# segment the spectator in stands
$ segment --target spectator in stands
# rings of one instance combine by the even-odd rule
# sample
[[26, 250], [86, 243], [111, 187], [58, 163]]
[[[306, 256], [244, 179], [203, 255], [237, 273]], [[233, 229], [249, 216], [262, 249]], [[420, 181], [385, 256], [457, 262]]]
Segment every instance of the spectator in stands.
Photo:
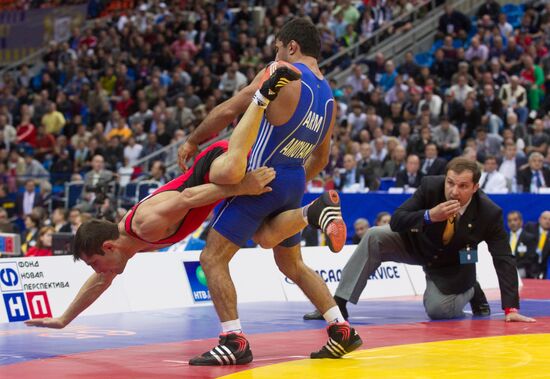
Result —
[[363, 218], [358, 218], [354, 223], [354, 234], [352, 237], [352, 244], [358, 244], [367, 231], [369, 227], [369, 223], [367, 219]]
[[493, 156], [500, 157], [501, 155], [502, 137], [498, 134], [488, 134], [486, 127], [481, 126], [476, 129], [476, 142], [478, 157], [480, 155], [482, 162], [486, 156]]
[[124, 118], [120, 117], [118, 117], [115, 127], [111, 129], [107, 135], [107, 139], [110, 140], [116, 137], [120, 138], [122, 142], [127, 142], [130, 137], [131, 137], [133, 133], [131, 129], [129, 127]]
[[459, 132], [457, 127], [451, 124], [447, 116], [443, 116], [441, 119], [440, 125], [435, 128], [434, 129], [432, 134], [434, 143], [437, 145], [438, 149], [445, 158], [445, 159], [449, 160], [458, 155], [459, 155], [460, 141], [460, 137]]
[[528, 162], [528, 166], [518, 172], [517, 180], [518, 186], [521, 186], [523, 192], [532, 193], [538, 193], [541, 188], [546, 188], [550, 186], [550, 169], [543, 167], [543, 161], [544, 157], [539, 152], [533, 152], [529, 157]]
[[406, 165], [405, 169], [397, 173], [396, 178], [396, 187], [415, 188], [419, 187], [421, 182], [422, 174], [419, 169], [420, 165], [420, 160], [418, 156], [411, 153], [407, 158]]
[[516, 113], [522, 125], [526, 123], [528, 115], [527, 100], [527, 94], [525, 88], [519, 84], [519, 80], [518, 76], [514, 75], [510, 77], [510, 82], [503, 85], [500, 91], [499, 97], [501, 98], [503, 108], [507, 110], [509, 114], [512, 111]]
[[112, 181], [114, 179], [112, 171], [105, 169], [105, 162], [103, 156], [97, 155], [92, 158], [92, 170], [87, 173], [84, 178], [84, 187], [81, 198], [82, 199], [81, 208], [86, 210], [91, 209], [94, 201], [98, 193], [104, 193], [105, 189]]
[[16, 202], [17, 213], [19, 217], [23, 217], [28, 215], [32, 213], [34, 207], [43, 206], [44, 202], [41, 194], [37, 189], [34, 179], [27, 179], [25, 182], [25, 192], [18, 194]]
[[445, 92], [445, 98], [441, 109], [441, 113], [440, 117], [445, 117], [453, 124], [459, 126], [464, 116], [464, 108], [462, 104], [454, 98], [454, 93], [449, 87]]
[[498, 21], [498, 17], [501, 12], [500, 11], [500, 6], [498, 2], [494, 0], [486, 0], [478, 9], [476, 15], [478, 19], [482, 18], [486, 15], [490, 16], [493, 21], [496, 22]]
[[139, 178], [139, 180], [152, 180], [160, 183], [160, 185], [163, 185], [170, 181], [169, 177], [166, 174], [166, 167], [161, 160], [154, 161], [149, 170], [149, 174], [144, 175]]
[[389, 224], [391, 220], [391, 214], [388, 212], [386, 212], [382, 211], [377, 214], [375, 221], [375, 226], [381, 226]]
[[55, 232], [60, 232], [63, 227], [67, 224], [67, 212], [65, 208], [58, 208], [54, 209], [51, 215], [51, 226], [54, 228]]
[[17, 207], [16, 198], [15, 194], [8, 193], [8, 188], [6, 184], [0, 184], [0, 210], [6, 211], [8, 218], [15, 216], [18, 210]]
[[520, 169], [527, 161], [524, 157], [518, 156], [517, 151], [517, 146], [513, 143], [509, 143], [505, 145], [504, 152], [499, 168], [499, 172], [511, 183], [517, 182], [517, 174]]
[[[105, 166], [109, 169], [113, 171], [117, 170], [121, 164], [123, 160], [124, 154], [124, 149], [123, 145], [121, 145], [119, 137], [114, 137], [109, 140], [106, 149], [102, 153], [105, 162]], [[97, 151], [95, 155], [100, 155]], [[93, 162], [93, 155], [92, 160]]]
[[550, 230], [550, 211], [547, 210], [542, 212], [538, 219], [538, 223], [532, 222], [528, 222], [525, 227], [525, 231], [532, 233], [535, 237], [538, 268], [538, 272], [536, 276], [540, 278], [549, 279], [547, 275], [548, 271], [547, 269], [550, 255], [550, 238], [549, 234]]
[[509, 242], [512, 253], [516, 258], [516, 263], [520, 277], [523, 278], [536, 278], [539, 272], [538, 265], [538, 261], [536, 251], [536, 237], [531, 233], [523, 229], [523, 219], [522, 214], [518, 211], [510, 211], [507, 216], [508, 227], [510, 230], [510, 237]]
[[191, 109], [187, 107], [185, 99], [183, 96], [179, 96], [176, 100], [175, 106], [168, 109], [169, 112], [172, 116], [176, 129], [187, 129], [191, 125], [195, 118]]
[[346, 80], [346, 84], [350, 85], [353, 89], [352, 94], [354, 95], [359, 92], [363, 90], [363, 80], [368, 78], [363, 72], [362, 65], [356, 64], [352, 66], [350, 74]]
[[438, 33], [435, 38], [442, 38], [447, 35], [453, 38], [459, 38], [465, 41], [471, 29], [471, 24], [470, 20], [466, 15], [461, 12], [454, 9], [451, 4], [447, 3], [444, 8], [444, 14], [440, 17], [438, 27]]
[[480, 60], [483, 63], [487, 62], [489, 55], [489, 50], [487, 46], [481, 42], [479, 37], [476, 34], [471, 40], [470, 47], [466, 50], [465, 55], [466, 60], [472, 61], [476, 58]]
[[499, 29], [500, 33], [503, 37], [508, 38], [513, 35], [513, 30], [514, 32], [513, 26], [509, 23], [507, 19], [507, 15], [504, 13], [500, 13], [498, 16], [498, 21], [497, 25]]
[[65, 117], [57, 109], [56, 103], [50, 101], [48, 105], [48, 110], [46, 114], [45, 113], [41, 120], [41, 124], [45, 126], [45, 132], [50, 134], [57, 135], [62, 131], [66, 123]]
[[425, 157], [421, 165], [421, 172], [423, 176], [430, 175], [444, 175], [447, 162], [445, 159], [438, 157], [438, 152], [437, 145], [434, 143], [430, 142], [425, 145]]
[[393, 87], [395, 79], [396, 78], [398, 74], [394, 64], [393, 61], [389, 60], [385, 62], [385, 72], [382, 74], [378, 83], [381, 88], [386, 92], [392, 87]]
[[35, 245], [29, 248], [27, 252], [25, 253], [25, 257], [38, 256], [53, 256], [52, 249], [52, 237], [55, 230], [52, 226], [45, 226], [40, 229], [37, 240]]
[[128, 140], [128, 144], [124, 147], [124, 158], [127, 159], [129, 165], [132, 167], [136, 166], [136, 163], [141, 155], [143, 148], [144, 147], [140, 144], [136, 143], [135, 138], [131, 136]]
[[541, 154], [545, 154], [550, 143], [550, 137], [544, 130], [544, 122], [538, 118], [533, 121], [533, 132], [528, 141], [528, 145], [525, 150], [526, 153], [529, 154], [533, 152], [537, 152]]
[[405, 59], [403, 63], [398, 67], [398, 73], [403, 76], [404, 81], [406, 81], [410, 78], [414, 78], [418, 76], [420, 69], [417, 63], [415, 62], [413, 53], [409, 50], [405, 55]]
[[424, 89], [424, 99], [420, 101], [419, 106], [419, 112], [421, 112], [423, 104], [427, 104], [429, 107], [430, 115], [434, 118], [438, 118], [441, 112], [442, 102], [441, 97], [434, 93], [432, 86], [425, 86]]
[[34, 246], [35, 246], [38, 238], [39, 229], [40, 225], [40, 217], [35, 213], [32, 212], [24, 216], [24, 221], [25, 229], [21, 236], [21, 254], [26, 255], [27, 251]]
[[79, 208], [75, 207], [69, 211], [69, 222], [62, 226], [59, 230], [59, 232], [66, 233], [70, 233], [75, 234], [78, 228], [82, 223], [82, 212]]
[[485, 84], [483, 87], [483, 94], [478, 97], [479, 109], [482, 117], [481, 121], [483, 125], [489, 126], [490, 133], [493, 134], [498, 135], [503, 123], [501, 118], [503, 113], [503, 105], [500, 99], [494, 95], [494, 86], [490, 84]]
[[11, 145], [16, 142], [17, 136], [17, 131], [13, 126], [9, 124], [6, 115], [0, 113], [0, 134], [2, 134], [2, 141], [5, 145], [9, 151]]
[[334, 182], [337, 189], [341, 191], [348, 192], [358, 192], [363, 191], [366, 185], [367, 181], [366, 174], [357, 168], [357, 164], [355, 158], [352, 154], [345, 154], [343, 164], [344, 168], [337, 173], [334, 178]]
[[406, 149], [399, 143], [393, 150], [391, 154], [391, 159], [385, 161], [383, 167], [383, 176], [388, 177], [393, 177], [395, 178], [398, 172], [404, 170], [405, 168]]
[[506, 177], [497, 170], [497, 159], [493, 156], [486, 156], [484, 164], [484, 169], [481, 175], [480, 180], [480, 189], [487, 193], [500, 193], [500, 194], [509, 192], [508, 185]]
[[70, 181], [70, 177], [73, 172], [74, 168], [74, 162], [71, 160], [69, 152], [67, 149], [62, 149], [59, 154], [54, 157], [50, 171], [51, 171], [51, 180], [54, 185], [62, 185], [66, 182]]
[[[380, 162], [380, 166], [383, 163], [388, 153], [386, 146], [385, 139], [381, 136], [380, 137], [376, 137], [374, 141], [371, 142], [373, 148], [372, 150], [371, 159]], [[381, 134], [381, 130], [382, 129], [378, 128], [376, 130]]]
[[506, 116], [506, 128], [503, 132], [503, 136], [507, 129], [511, 131], [512, 138], [516, 142], [520, 140], [524, 142], [528, 140], [529, 135], [526, 126], [518, 123], [518, 117], [516, 113], [512, 112], [508, 112]]

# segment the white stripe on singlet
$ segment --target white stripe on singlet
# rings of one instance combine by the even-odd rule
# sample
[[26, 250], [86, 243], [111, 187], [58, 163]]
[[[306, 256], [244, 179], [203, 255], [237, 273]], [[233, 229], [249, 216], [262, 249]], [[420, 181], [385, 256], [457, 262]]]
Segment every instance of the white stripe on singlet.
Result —
[[307, 110], [304, 113], [304, 115], [302, 119], [296, 126], [294, 130], [290, 133], [274, 148], [269, 156], [260, 163], [260, 165], [265, 165], [266, 162], [277, 152], [280, 147], [290, 139], [297, 130], [301, 127], [307, 116], [312, 107], [314, 100], [314, 93], [310, 86], [302, 80], [301, 83], [306, 86], [306, 87], [311, 93], [311, 101], [309, 105]]

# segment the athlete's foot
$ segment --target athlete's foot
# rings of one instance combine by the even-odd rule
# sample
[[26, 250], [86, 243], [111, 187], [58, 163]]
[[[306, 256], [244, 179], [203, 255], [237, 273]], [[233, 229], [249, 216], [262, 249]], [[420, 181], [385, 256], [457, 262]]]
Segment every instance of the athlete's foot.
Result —
[[290, 82], [301, 78], [301, 73], [295, 66], [283, 61], [278, 61], [272, 63], [265, 71], [260, 82], [258, 92], [268, 101], [266, 102], [272, 101], [276, 98], [281, 88]]
[[334, 359], [339, 358], [353, 351], [362, 345], [362, 341], [354, 328], [351, 327], [347, 321], [342, 323], [335, 323], [328, 326], [327, 330], [329, 337], [328, 342], [319, 351], [311, 353], [311, 359], [329, 358]]
[[322, 195], [310, 204], [307, 210], [307, 218], [309, 224], [322, 230], [325, 235], [328, 246], [332, 252], [337, 252], [341, 251], [346, 242], [347, 234], [346, 226], [342, 218], [340, 200], [337, 191], [331, 190]]
[[243, 333], [227, 333], [219, 335], [219, 344], [211, 350], [191, 359], [188, 365], [205, 366], [241, 365], [250, 363], [253, 359], [253, 356], [248, 342]]

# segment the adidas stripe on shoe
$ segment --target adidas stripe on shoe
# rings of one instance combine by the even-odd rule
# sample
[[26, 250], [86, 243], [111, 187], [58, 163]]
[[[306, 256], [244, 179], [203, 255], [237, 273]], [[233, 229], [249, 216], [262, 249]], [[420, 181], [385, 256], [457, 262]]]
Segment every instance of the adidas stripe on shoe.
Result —
[[241, 365], [250, 363], [253, 359], [253, 356], [248, 342], [242, 333], [228, 333], [226, 334], [221, 334], [219, 338], [219, 344], [209, 351], [201, 355], [193, 358], [189, 361], [189, 365], [206, 366]]

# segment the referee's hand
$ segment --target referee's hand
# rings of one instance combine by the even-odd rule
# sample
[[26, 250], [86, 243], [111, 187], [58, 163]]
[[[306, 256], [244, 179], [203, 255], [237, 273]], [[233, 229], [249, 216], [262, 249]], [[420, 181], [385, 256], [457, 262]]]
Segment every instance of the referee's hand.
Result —
[[429, 210], [429, 214], [431, 222], [438, 222], [445, 221], [451, 217], [457, 214], [461, 206], [459, 200], [450, 200], [445, 202], [441, 203]]

